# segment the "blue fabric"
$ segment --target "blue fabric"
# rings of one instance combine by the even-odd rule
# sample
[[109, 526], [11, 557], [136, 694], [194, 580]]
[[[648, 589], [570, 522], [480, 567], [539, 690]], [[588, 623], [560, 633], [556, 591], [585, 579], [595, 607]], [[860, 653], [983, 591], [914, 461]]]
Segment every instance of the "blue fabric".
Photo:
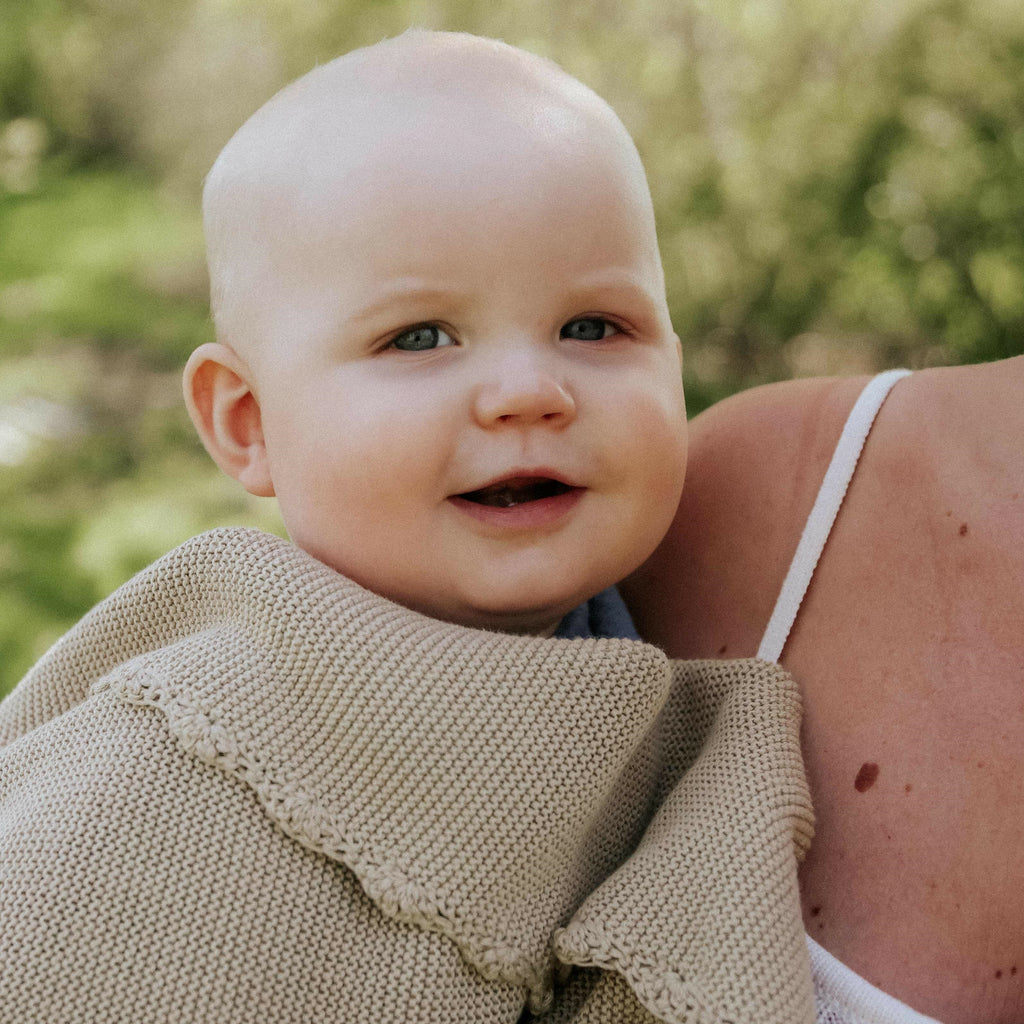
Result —
[[561, 638], [611, 638], [640, 639], [627, 608], [615, 586], [603, 591], [570, 612], [564, 617], [554, 635]]

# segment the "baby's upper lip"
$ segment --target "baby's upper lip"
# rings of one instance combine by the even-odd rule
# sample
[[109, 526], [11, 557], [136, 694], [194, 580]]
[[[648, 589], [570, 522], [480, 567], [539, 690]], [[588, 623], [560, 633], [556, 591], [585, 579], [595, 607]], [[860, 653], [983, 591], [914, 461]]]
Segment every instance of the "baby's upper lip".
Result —
[[491, 478], [482, 483], [470, 487], [456, 493], [452, 496], [460, 496], [503, 486], [524, 486], [546, 482], [552, 482], [562, 485], [567, 488], [576, 488], [582, 486], [565, 473], [544, 467], [537, 468], [515, 469]]

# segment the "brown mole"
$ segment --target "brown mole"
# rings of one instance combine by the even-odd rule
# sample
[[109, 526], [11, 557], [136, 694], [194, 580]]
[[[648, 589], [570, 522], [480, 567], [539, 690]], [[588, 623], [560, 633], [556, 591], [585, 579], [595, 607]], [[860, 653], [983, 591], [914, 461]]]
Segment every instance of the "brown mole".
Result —
[[961, 523], [958, 532], [961, 537], [966, 536], [968, 532], [968, 523]]
[[858, 772], [854, 782], [854, 787], [856, 791], [861, 793], [865, 792], [873, 786], [877, 780], [880, 770], [878, 763], [869, 762], [865, 762]]

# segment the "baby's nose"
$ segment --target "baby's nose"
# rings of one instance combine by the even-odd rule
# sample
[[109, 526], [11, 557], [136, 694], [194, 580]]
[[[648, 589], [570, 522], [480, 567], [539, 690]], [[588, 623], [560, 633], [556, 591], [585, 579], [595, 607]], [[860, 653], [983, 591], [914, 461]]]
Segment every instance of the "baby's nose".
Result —
[[556, 377], [540, 358], [530, 354], [504, 360], [495, 369], [493, 376], [479, 387], [475, 399], [474, 410], [477, 421], [483, 426], [490, 427], [506, 424], [548, 423], [554, 426], [566, 425], [574, 418], [576, 409], [575, 401], [567, 384]]

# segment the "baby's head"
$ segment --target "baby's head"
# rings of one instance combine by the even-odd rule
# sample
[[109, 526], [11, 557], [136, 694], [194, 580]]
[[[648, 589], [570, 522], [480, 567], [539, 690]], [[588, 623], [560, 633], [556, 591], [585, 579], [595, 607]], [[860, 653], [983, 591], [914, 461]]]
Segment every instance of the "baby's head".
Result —
[[191, 415], [213, 459], [254, 494], [277, 496], [289, 535], [304, 550], [373, 591], [433, 616], [468, 625], [518, 632], [549, 633], [566, 612], [635, 569], [661, 540], [678, 503], [687, 456], [679, 345], [669, 320], [649, 194], [639, 157], [621, 121], [593, 92], [548, 62], [501, 43], [457, 34], [411, 32], [317, 68], [273, 97], [230, 140], [209, 175], [203, 202], [218, 342], [197, 349], [185, 370], [185, 393]]

